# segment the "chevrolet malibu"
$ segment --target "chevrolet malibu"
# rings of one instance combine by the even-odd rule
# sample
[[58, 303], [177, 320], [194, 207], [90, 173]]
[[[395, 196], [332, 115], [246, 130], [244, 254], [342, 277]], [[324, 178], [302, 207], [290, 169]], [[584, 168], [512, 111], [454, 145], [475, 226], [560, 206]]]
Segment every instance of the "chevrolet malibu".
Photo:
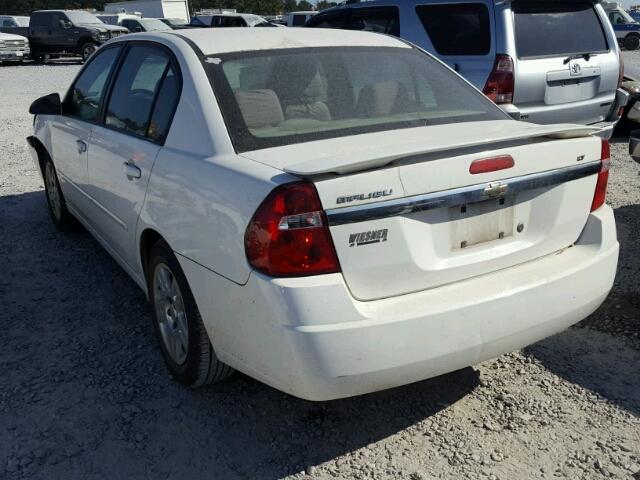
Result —
[[30, 110], [35, 116], [33, 136], [28, 139], [35, 162], [43, 176], [49, 212], [56, 227], [67, 232], [82, 223], [148, 295], [162, 355], [174, 379], [191, 387], [222, 380], [237, 370], [295, 396], [313, 400], [328, 400], [394, 387], [459, 369], [519, 348], [560, 331], [588, 316], [600, 305], [612, 286], [619, 251], [612, 209], [605, 204], [610, 148], [590, 126], [538, 125], [514, 121], [461, 77], [430, 55], [401, 40], [371, 33], [314, 29], [232, 29], [133, 34], [107, 43], [85, 65], [62, 100], [56, 93], [35, 101]]

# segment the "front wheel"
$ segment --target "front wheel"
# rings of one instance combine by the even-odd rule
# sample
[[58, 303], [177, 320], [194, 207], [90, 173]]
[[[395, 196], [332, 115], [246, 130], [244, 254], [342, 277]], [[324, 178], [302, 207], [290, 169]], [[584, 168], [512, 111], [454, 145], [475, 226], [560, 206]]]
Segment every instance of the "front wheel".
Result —
[[154, 327], [165, 362], [173, 377], [179, 382], [190, 387], [196, 387], [224, 380], [233, 373], [233, 369], [220, 361], [217, 357], [211, 344], [198, 309], [185, 276], [174, 254], [166, 242], [160, 240], [151, 250], [149, 263], [147, 269], [147, 282], [151, 301]]
[[45, 192], [50, 216], [57, 229], [64, 232], [70, 232], [78, 230], [79, 224], [73, 215], [68, 211], [65, 199], [61, 189], [54, 164], [50, 159], [47, 159], [44, 166], [44, 174]]
[[81, 48], [81, 54], [83, 62], [87, 62], [89, 59], [95, 52], [98, 48], [97, 44], [90, 42], [86, 42], [88, 43], [83, 44]]
[[640, 36], [634, 35], [630, 35], [626, 37], [625, 36], [623, 43], [624, 46], [626, 50], [632, 51], [637, 50], [640, 46]]

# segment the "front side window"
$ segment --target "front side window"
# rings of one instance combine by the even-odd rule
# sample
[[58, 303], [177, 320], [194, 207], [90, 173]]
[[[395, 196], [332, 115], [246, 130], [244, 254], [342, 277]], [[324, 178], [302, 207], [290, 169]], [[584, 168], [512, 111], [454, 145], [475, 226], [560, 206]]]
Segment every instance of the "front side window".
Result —
[[169, 57], [163, 50], [148, 46], [132, 46], [127, 53], [114, 84], [106, 111], [105, 123], [109, 126], [142, 137], [146, 136], [156, 93], [160, 87], [170, 63]]
[[513, 3], [512, 8], [514, 19], [517, 54], [519, 58], [527, 58], [561, 56], [583, 53], [595, 53], [608, 51], [607, 39], [598, 15], [591, 2], [545, 1], [524, 1]]
[[400, 36], [399, 16], [397, 7], [389, 7], [387, 8], [361, 8], [352, 10], [348, 25], [348, 29], [366, 31]]
[[372, 48], [349, 47], [341, 48], [291, 49], [221, 55], [221, 63], [205, 63], [205, 68], [211, 69], [216, 95], [235, 148], [239, 152], [329, 138], [405, 128], [507, 118], [499, 108], [434, 59], [413, 48]]
[[112, 47], [97, 53], [80, 75], [74, 84], [65, 101], [63, 110], [65, 114], [76, 117], [82, 120], [93, 122], [98, 120], [100, 105], [104, 95], [108, 79], [117, 59], [121, 49], [120, 47]]
[[416, 6], [416, 11], [437, 53], [446, 56], [479, 56], [489, 54], [491, 49], [491, 30], [489, 12], [485, 4], [477, 3], [461, 3], [459, 4], [441, 4]]

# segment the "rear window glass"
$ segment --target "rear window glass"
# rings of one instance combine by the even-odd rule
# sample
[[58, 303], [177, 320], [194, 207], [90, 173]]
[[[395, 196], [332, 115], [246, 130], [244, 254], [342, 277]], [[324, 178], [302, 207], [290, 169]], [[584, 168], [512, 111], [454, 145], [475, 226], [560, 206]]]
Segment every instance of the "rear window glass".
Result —
[[482, 95], [434, 59], [414, 48], [334, 48], [294, 49], [227, 54], [205, 65], [214, 81], [214, 89], [235, 148], [239, 152], [316, 140], [404, 128], [488, 120], [505, 119], [505, 114]]
[[460, 4], [423, 5], [416, 7], [416, 11], [438, 54], [447, 56], [488, 55], [491, 49], [491, 31], [489, 13], [486, 5], [478, 3], [466, 3]]
[[540, 1], [538, 2], [517, 2], [513, 4], [512, 9], [514, 14], [516, 45], [519, 58], [541, 57], [571, 55], [581, 53], [591, 53], [608, 51], [608, 46], [604, 30], [592, 3], [588, 2], [558, 2]]

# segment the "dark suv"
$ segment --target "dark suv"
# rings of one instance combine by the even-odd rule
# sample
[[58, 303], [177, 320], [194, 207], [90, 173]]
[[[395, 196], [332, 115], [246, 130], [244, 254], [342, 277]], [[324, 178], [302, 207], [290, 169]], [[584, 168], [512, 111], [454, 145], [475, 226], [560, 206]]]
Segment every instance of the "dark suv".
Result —
[[102, 44], [110, 39], [129, 32], [124, 27], [106, 25], [89, 12], [78, 10], [40, 10], [32, 13], [28, 33], [32, 51], [32, 57], [37, 61], [43, 61], [46, 56], [71, 56], [80, 55], [85, 62], [96, 50]]

